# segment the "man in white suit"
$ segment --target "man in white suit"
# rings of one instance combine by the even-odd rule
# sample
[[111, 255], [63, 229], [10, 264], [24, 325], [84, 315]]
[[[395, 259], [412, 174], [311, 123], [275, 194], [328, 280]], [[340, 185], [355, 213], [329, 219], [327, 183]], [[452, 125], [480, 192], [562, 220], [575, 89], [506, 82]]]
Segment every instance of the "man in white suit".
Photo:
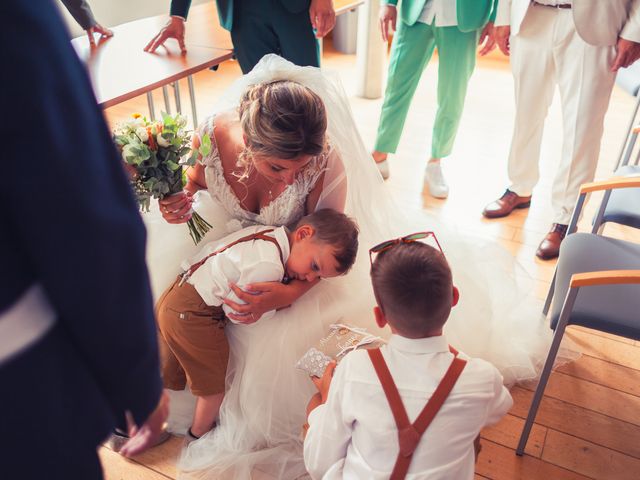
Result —
[[483, 213], [487, 218], [505, 217], [517, 208], [526, 208], [530, 205], [532, 190], [539, 178], [538, 165], [544, 123], [556, 84], [560, 89], [564, 134], [561, 160], [552, 186], [553, 226], [537, 248], [536, 255], [542, 259], [556, 258], [582, 183], [593, 180], [598, 160], [604, 119], [618, 68], [628, 66], [640, 57], [640, 0], [500, 0], [493, 35], [498, 46], [505, 55], [510, 55], [515, 90], [516, 114], [508, 167], [511, 184], [501, 198], [486, 206]]

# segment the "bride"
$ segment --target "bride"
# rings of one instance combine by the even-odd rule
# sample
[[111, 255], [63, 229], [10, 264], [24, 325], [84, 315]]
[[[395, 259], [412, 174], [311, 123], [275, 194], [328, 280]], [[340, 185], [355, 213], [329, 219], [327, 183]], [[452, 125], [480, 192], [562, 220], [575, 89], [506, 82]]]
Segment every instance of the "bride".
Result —
[[[199, 129], [199, 138], [211, 137], [212, 151], [191, 174], [189, 192], [162, 203], [159, 212], [146, 218], [149, 233], [148, 262], [155, 294], [162, 290], [179, 273], [168, 268], [194, 253], [185, 226], [167, 224], [186, 222], [193, 197], [193, 208], [214, 226], [203, 241], [207, 242], [253, 223], [289, 225], [309, 210], [328, 207], [342, 209], [359, 222], [361, 250], [352, 272], [346, 277], [324, 280], [315, 285], [258, 284], [250, 287], [255, 295], [243, 295], [250, 303], [241, 309], [239, 319], [257, 319], [265, 311], [292, 304], [269, 319], [248, 325], [229, 325], [226, 331], [231, 349], [227, 377], [227, 391], [216, 428], [188, 446], [183, 452], [177, 467], [189, 478], [251, 478], [258, 470], [283, 480], [305, 476], [300, 429], [305, 417], [305, 405], [316, 389], [306, 375], [293, 367], [298, 359], [322, 337], [331, 323], [346, 323], [364, 327], [378, 335], [371, 311], [375, 303], [369, 280], [368, 248], [384, 240], [416, 231], [435, 230], [452, 270], [461, 297], [447, 325], [446, 338], [461, 351], [490, 361], [501, 371], [507, 384], [537, 376], [539, 364], [545, 357], [551, 333], [540, 317], [540, 306], [525, 294], [533, 290], [527, 285], [516, 285], [523, 276], [507, 253], [478, 239], [463, 238], [420, 211], [401, 211], [390, 196], [357, 131], [346, 96], [337, 77], [312, 67], [298, 67], [274, 55], [268, 55], [249, 73], [234, 83], [210, 117]], [[291, 152], [268, 148], [273, 144], [287, 145], [286, 138], [275, 134], [288, 129], [292, 136], [322, 138], [322, 151], [291, 146]], [[300, 109], [301, 97], [317, 115], [315, 123], [299, 116], [284, 128], [276, 111]], [[174, 428], [185, 430], [191, 412], [181, 412], [185, 398], [172, 401]], [[311, 107], [316, 98], [322, 99], [316, 111]], [[320, 120], [326, 110], [326, 125]], [[287, 103], [297, 93], [298, 100]]]

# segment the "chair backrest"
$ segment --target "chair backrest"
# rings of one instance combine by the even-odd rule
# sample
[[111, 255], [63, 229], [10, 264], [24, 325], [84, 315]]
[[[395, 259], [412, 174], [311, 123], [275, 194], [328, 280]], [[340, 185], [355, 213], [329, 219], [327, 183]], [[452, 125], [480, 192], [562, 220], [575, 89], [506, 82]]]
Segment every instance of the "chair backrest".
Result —
[[[638, 121], [638, 113], [640, 109], [640, 97], [638, 94], [640, 91], [640, 62], [636, 62], [627, 68], [621, 68], [616, 75], [616, 84], [632, 96], [637, 98], [636, 103], [629, 122], [624, 140], [619, 153], [617, 162], [614, 171], [620, 167], [629, 164], [638, 134], [633, 132], [634, 126]], [[635, 163], [639, 162], [636, 155]]]

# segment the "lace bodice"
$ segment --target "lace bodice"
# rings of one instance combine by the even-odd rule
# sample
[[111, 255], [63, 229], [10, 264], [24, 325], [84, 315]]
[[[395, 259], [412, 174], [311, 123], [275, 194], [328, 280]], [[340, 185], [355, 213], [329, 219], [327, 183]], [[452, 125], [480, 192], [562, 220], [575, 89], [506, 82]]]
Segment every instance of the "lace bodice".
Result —
[[201, 160], [204, 166], [208, 192], [231, 216], [239, 222], [237, 229], [257, 224], [277, 226], [286, 226], [294, 224], [305, 214], [305, 207], [307, 196], [314, 187], [326, 167], [327, 161], [327, 153], [314, 157], [308, 165], [298, 173], [294, 182], [268, 204], [262, 207], [258, 213], [251, 212], [243, 208], [239, 199], [225, 178], [217, 144], [213, 133], [215, 126], [214, 122], [215, 116], [210, 116], [200, 128], [200, 135], [208, 134], [211, 138], [211, 153]]

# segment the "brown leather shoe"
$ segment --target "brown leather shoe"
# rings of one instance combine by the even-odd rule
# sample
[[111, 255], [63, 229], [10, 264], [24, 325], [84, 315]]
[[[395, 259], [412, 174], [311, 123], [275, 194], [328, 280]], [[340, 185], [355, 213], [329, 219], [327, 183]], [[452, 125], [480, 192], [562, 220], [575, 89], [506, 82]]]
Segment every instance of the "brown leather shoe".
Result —
[[507, 189], [501, 198], [487, 205], [483, 211], [483, 215], [487, 218], [498, 218], [507, 216], [515, 209], [521, 209], [530, 207], [531, 196], [522, 197], [517, 195], [516, 193]]
[[561, 243], [566, 235], [568, 225], [554, 223], [550, 231], [541, 242], [536, 252], [537, 257], [543, 260], [549, 260], [558, 257]]

